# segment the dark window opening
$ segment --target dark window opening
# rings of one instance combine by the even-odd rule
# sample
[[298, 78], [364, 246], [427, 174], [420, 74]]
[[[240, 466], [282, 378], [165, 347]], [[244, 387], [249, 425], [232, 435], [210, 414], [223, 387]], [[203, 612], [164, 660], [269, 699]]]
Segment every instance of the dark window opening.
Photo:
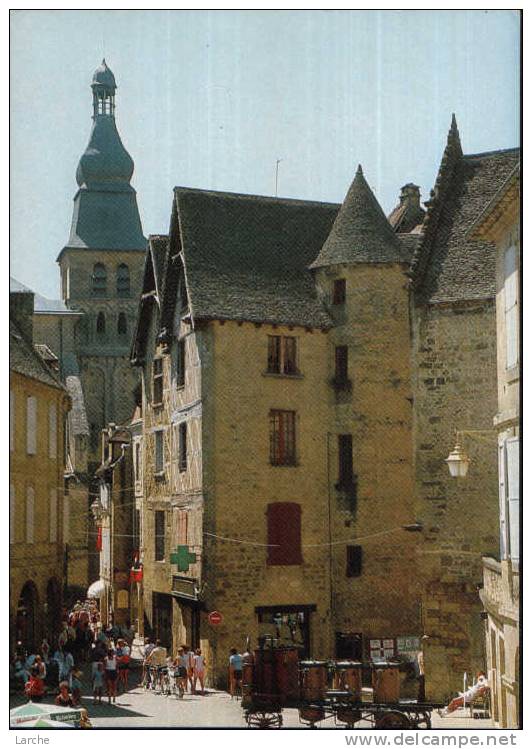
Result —
[[353, 487], [353, 456], [352, 435], [348, 434], [349, 435], [338, 435], [338, 488], [343, 488], [345, 489]]
[[348, 347], [344, 345], [340, 346], [337, 346], [335, 350], [335, 378], [338, 383], [345, 383], [348, 379]]
[[346, 546], [346, 577], [357, 577], [361, 575], [362, 571], [362, 547], [357, 545], [355, 546]]
[[120, 264], [117, 269], [116, 286], [117, 292], [117, 296], [122, 298], [130, 296], [130, 280], [129, 269], [126, 264]]
[[272, 465], [296, 465], [295, 411], [271, 410], [270, 413], [270, 461]]
[[185, 358], [186, 354], [185, 349], [185, 339], [183, 339], [178, 341], [177, 346], [176, 376], [176, 385], [180, 387], [184, 386], [185, 382]]
[[105, 334], [106, 330], [106, 322], [104, 313], [100, 312], [97, 317], [96, 324], [96, 333], [101, 336]]
[[179, 471], [183, 472], [187, 470], [187, 424], [188, 423], [184, 422], [179, 425]]
[[107, 287], [107, 273], [104, 264], [100, 263], [96, 263], [93, 268], [92, 283], [92, 292], [93, 296], [102, 297], [106, 297]]
[[165, 557], [165, 511], [155, 511], [155, 561], [164, 561]]
[[344, 304], [346, 300], [346, 279], [335, 279], [333, 286], [333, 299], [332, 301], [334, 305]]
[[268, 336], [268, 353], [267, 372], [274, 374], [298, 374], [297, 359], [297, 338], [290, 336]]
[[117, 328], [118, 335], [127, 335], [127, 318], [125, 313], [121, 312], [118, 317]]
[[267, 565], [298, 565], [302, 563], [301, 534], [301, 507], [298, 503], [280, 502], [269, 504], [267, 510], [268, 550]]
[[153, 359], [153, 405], [160, 405], [163, 401], [163, 362], [162, 358]]
[[156, 474], [161, 474], [164, 470], [164, 452], [163, 431], [161, 430], [155, 432], [155, 470]]

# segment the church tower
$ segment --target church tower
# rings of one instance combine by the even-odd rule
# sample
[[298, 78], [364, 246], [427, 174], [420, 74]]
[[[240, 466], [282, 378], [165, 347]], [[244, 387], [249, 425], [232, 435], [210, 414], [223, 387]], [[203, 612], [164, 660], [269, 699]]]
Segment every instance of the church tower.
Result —
[[134, 403], [133, 392], [136, 382], [136, 375], [129, 366], [128, 355], [136, 318], [138, 296], [140, 292], [146, 246], [137, 205], [135, 190], [130, 183], [134, 168], [134, 162], [122, 143], [115, 121], [116, 80], [104, 59], [94, 73], [91, 86], [93, 97], [93, 123], [88, 144], [78, 164], [76, 175], [78, 189], [74, 197], [73, 215], [69, 239], [58, 256], [61, 274], [62, 297], [68, 307], [85, 313], [76, 326], [75, 343], [90, 431], [89, 463], [99, 462], [99, 432], [109, 422], [124, 423], [132, 414]]

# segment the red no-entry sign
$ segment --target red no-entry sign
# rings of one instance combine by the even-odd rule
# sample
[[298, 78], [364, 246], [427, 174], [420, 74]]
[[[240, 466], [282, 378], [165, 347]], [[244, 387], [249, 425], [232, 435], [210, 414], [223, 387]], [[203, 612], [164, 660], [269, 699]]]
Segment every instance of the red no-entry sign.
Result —
[[222, 621], [223, 618], [221, 613], [218, 611], [212, 611], [214, 612], [210, 612], [208, 616], [208, 620], [211, 625], [215, 626], [219, 625]]

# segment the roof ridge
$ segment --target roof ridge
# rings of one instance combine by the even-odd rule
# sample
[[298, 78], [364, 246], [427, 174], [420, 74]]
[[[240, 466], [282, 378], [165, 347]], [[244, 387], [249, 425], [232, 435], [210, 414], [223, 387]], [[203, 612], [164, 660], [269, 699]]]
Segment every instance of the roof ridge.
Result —
[[338, 207], [342, 204], [328, 201], [309, 200], [298, 198], [292, 198], [276, 196], [262, 195], [251, 193], [242, 193], [226, 191], [214, 190], [203, 188], [198, 188], [183, 186], [173, 186], [174, 193], [183, 192], [187, 192], [231, 198], [240, 198], [278, 203], [298, 204]]
[[499, 154], [511, 153], [520, 152], [520, 146], [513, 147], [504, 149], [497, 149], [489, 151], [481, 152], [470, 154], [464, 154], [463, 158], [466, 159], [484, 157]]

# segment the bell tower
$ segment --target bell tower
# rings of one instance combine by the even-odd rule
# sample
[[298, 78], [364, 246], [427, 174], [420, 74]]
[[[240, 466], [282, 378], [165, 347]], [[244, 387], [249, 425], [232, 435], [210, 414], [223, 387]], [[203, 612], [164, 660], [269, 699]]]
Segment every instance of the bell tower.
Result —
[[57, 260], [60, 266], [62, 297], [68, 307], [85, 313], [76, 326], [75, 343], [90, 431], [89, 463], [99, 463], [99, 431], [111, 421], [121, 425], [130, 418], [134, 405], [133, 391], [137, 378], [128, 361], [130, 343], [136, 321], [137, 299], [140, 292], [146, 245], [137, 204], [136, 192], [130, 183], [135, 164], [122, 142], [116, 124], [116, 79], [104, 59], [94, 73], [91, 84], [93, 109], [91, 130], [88, 144], [79, 161], [76, 172], [77, 190], [75, 194], [70, 235]]

